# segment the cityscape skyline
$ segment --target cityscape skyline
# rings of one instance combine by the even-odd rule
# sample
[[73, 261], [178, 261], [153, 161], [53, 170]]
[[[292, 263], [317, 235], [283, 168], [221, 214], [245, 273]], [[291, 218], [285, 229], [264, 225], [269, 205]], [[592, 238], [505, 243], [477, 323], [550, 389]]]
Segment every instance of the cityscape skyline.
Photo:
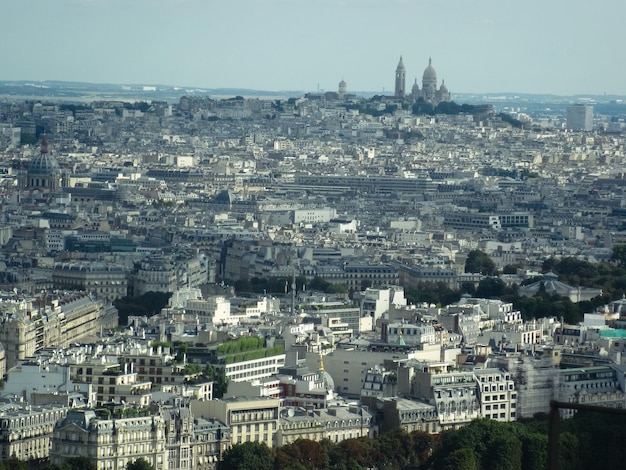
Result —
[[604, 1], [605, 9], [587, 10], [560, 0], [545, 5], [533, 0], [522, 5], [506, 5], [490, 0], [472, 4], [454, 0], [444, 9], [435, 1], [377, 0], [332, 2], [328, 0], [287, 2], [283, 0], [241, 0], [215, 5], [197, 0], [133, 0], [64, 0], [57, 2], [7, 0], [0, 7], [0, 16], [28, 21], [9, 21], [0, 33], [0, 39], [9, 46], [0, 53], [0, 62], [4, 65], [0, 80], [55, 80], [97, 83], [128, 84], [140, 83], [202, 88], [241, 88], [263, 90], [336, 90], [340, 80], [346, 80], [348, 91], [373, 91], [394, 94], [394, 71], [401, 54], [405, 60], [407, 84], [419, 79], [431, 56], [440, 77], [457, 93], [512, 92], [566, 95], [587, 94], [626, 94], [626, 86], [621, 82], [625, 66], [615, 56], [619, 42], [619, 19], [626, 10], [626, 6], [613, 0]]

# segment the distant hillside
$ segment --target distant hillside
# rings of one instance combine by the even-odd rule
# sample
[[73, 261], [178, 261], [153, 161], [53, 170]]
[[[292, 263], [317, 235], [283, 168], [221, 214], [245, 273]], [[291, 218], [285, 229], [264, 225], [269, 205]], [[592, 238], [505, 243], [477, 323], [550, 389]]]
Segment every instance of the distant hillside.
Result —
[[[97, 100], [151, 101], [156, 100], [172, 102], [178, 102], [181, 96], [190, 95], [224, 98], [237, 96], [276, 99], [298, 98], [303, 96], [308, 92], [301, 90], [285, 90], [275, 91], [235, 88], [203, 88], [153, 84], [103, 84], [57, 81], [0, 81], [0, 100], [51, 99], [58, 101], [81, 102]], [[590, 103], [597, 107], [599, 112], [607, 111], [599, 105], [606, 104], [611, 106], [609, 112], [621, 115], [621, 107], [626, 105], [626, 97], [615, 95], [587, 95], [561, 96], [550, 94], [528, 94], [512, 92], [500, 93], [454, 93], [453, 98], [457, 103], [480, 104], [493, 104], [495, 108], [534, 106], [541, 104], [557, 105], [562, 108], [571, 103]], [[355, 96], [371, 98], [380, 92], [354, 91]]]
[[159, 100], [175, 102], [182, 96], [188, 95], [227, 97], [232, 96], [282, 98], [303, 97], [304, 91], [277, 91], [255, 90], [236, 88], [227, 88], [211, 89], [152, 84], [130, 84], [126, 85], [112, 84], [98, 84], [74, 82], [50, 81], [0, 81], [0, 97], [14, 97], [18, 99], [43, 99], [47, 98], [68, 101], [80, 101], [106, 99], [133, 100]]

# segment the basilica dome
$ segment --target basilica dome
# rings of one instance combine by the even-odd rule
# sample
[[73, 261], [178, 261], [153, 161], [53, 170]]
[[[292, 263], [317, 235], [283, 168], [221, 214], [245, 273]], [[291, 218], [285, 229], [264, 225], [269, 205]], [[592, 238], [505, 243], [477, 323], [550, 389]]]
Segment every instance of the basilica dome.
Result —
[[429, 57], [429, 64], [425, 70], [424, 69], [423, 77], [423, 81], [431, 81], [435, 83], [436, 83], [437, 79], [436, 72], [431, 63], [431, 59]]

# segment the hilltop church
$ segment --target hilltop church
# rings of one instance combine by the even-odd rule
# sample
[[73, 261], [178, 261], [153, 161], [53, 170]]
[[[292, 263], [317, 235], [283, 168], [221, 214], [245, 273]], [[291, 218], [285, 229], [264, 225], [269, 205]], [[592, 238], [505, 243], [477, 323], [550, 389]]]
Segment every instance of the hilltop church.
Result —
[[396, 70], [395, 79], [395, 97], [399, 99], [408, 99], [415, 101], [422, 99], [426, 102], [436, 106], [442, 102], [451, 102], [451, 96], [443, 81], [438, 90], [437, 88], [437, 77], [436, 72], [432, 65], [432, 61], [429, 57], [429, 63], [423, 74], [422, 81], [422, 88], [420, 89], [416, 78], [411, 90], [410, 94], [406, 94], [406, 70], [401, 56]]

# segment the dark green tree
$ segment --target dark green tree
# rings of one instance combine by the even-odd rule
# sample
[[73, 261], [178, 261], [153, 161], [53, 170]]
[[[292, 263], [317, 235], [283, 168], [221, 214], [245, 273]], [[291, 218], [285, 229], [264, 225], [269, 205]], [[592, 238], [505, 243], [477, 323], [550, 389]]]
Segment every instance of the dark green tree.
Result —
[[517, 273], [517, 269], [521, 266], [517, 265], [510, 264], [503, 266], [502, 273], [505, 274], [515, 274]]
[[221, 461], [218, 465], [218, 470], [273, 470], [274, 466], [274, 456], [272, 451], [265, 443], [251, 442], [247, 442], [240, 444], [236, 444], [225, 452]]
[[472, 282], [464, 282], [460, 284], [460, 289], [463, 294], [467, 294], [473, 297], [476, 295], [476, 285]]
[[226, 393], [228, 389], [228, 384], [229, 382], [225, 372], [225, 367], [220, 367], [218, 368], [211, 364], [207, 364], [203, 373], [214, 382], [213, 387], [213, 398], [222, 398]]
[[133, 461], [129, 461], [126, 466], [126, 470], [155, 470], [155, 467], [148, 461], [144, 458], [139, 458]]
[[522, 470], [522, 444], [519, 438], [509, 431], [509, 432], [492, 436], [487, 449], [483, 457], [483, 468], [506, 470]]
[[500, 278], [496, 277], [488, 277], [481, 280], [476, 290], [476, 296], [480, 298], [499, 298], [506, 294], [507, 292], [506, 284]]
[[497, 270], [495, 264], [487, 254], [479, 250], [473, 250], [468, 253], [465, 265], [465, 273], [480, 273], [484, 275], [491, 276], [497, 274]]
[[95, 461], [87, 457], [81, 456], [76, 457], [71, 457], [66, 459], [63, 464], [63, 467], [68, 470], [97, 470], [97, 466]]
[[15, 457], [10, 458], [5, 460], [0, 460], [0, 470], [27, 470], [28, 467], [25, 461], [20, 460]]
[[462, 448], [453, 451], [445, 456], [441, 466], [441, 470], [479, 470], [479, 464], [475, 452], [469, 448]]
[[328, 456], [321, 444], [316, 441], [304, 439], [297, 439], [295, 442], [278, 448], [275, 453], [275, 466], [280, 469], [285, 468], [295, 468], [299, 466], [303, 468], [326, 468], [328, 465]]
[[166, 306], [172, 294], [159, 292], [149, 292], [137, 297], [124, 297], [113, 302], [113, 305], [117, 308], [119, 317], [119, 323], [126, 326], [129, 315], [146, 316], [151, 316], [160, 312], [162, 308]]
[[612, 252], [611, 260], [617, 264], [622, 267], [626, 267], [626, 244], [614, 245]]

